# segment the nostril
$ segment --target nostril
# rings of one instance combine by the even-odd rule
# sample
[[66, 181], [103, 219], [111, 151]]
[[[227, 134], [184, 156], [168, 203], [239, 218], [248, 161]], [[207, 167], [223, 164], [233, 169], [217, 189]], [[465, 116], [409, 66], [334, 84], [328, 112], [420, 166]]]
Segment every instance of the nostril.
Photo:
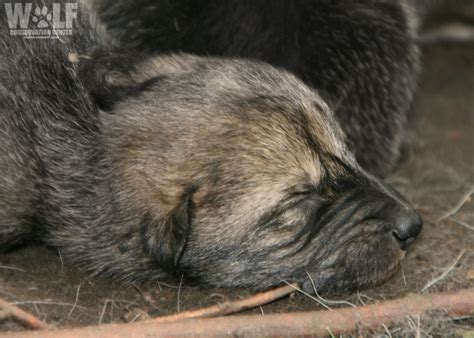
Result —
[[406, 250], [415, 239], [420, 232], [422, 228], [423, 223], [422, 219], [420, 215], [414, 211], [407, 212], [400, 212], [395, 219], [394, 229], [392, 230], [392, 234], [399, 244], [402, 250]]
[[401, 249], [403, 250], [407, 250], [410, 245], [415, 239], [417, 237], [405, 236], [400, 236], [400, 234], [395, 230], [391, 232], [393, 233], [392, 234], [399, 244]]

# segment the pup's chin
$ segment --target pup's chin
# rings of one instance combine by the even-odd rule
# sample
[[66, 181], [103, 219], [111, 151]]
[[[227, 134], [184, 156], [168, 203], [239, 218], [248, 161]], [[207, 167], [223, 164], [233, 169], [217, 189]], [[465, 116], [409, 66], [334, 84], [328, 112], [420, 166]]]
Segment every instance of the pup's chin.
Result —
[[349, 293], [358, 290], [368, 289], [382, 284], [391, 278], [399, 270], [405, 252], [401, 251], [399, 257], [383, 266], [373, 267], [369, 270], [362, 269], [355, 272], [350, 271], [343, 268], [337, 270], [329, 269], [316, 273], [306, 273], [306, 278], [300, 281], [301, 288], [308, 293], [315, 294], [315, 290], [318, 294], [331, 295], [335, 295]]

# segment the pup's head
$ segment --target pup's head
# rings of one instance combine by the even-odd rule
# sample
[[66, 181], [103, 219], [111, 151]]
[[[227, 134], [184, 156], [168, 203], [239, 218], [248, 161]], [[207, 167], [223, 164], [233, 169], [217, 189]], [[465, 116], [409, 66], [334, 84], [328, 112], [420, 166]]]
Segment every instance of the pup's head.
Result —
[[[96, 95], [105, 98], [103, 118], [104, 132], [109, 154], [120, 175], [120, 189], [134, 215], [141, 215], [139, 230], [143, 249], [163, 269], [182, 272], [187, 277], [205, 285], [263, 288], [286, 281], [300, 282], [308, 289], [312, 289], [311, 279], [318, 291], [329, 292], [365, 287], [384, 281], [394, 272], [409, 245], [421, 230], [422, 220], [409, 204], [391, 188], [359, 167], [344, 145], [344, 137], [333, 115], [321, 98], [292, 75], [260, 63], [179, 56], [156, 58], [137, 64], [126, 71], [98, 72], [105, 80], [101, 86], [96, 86]], [[137, 266], [137, 277], [141, 278], [144, 268]]]

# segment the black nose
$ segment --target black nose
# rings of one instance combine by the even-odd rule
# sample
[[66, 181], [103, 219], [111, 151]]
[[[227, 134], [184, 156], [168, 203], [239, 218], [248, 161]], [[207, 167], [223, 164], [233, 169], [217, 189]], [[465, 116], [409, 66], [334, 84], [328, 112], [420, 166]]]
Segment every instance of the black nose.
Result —
[[406, 250], [415, 239], [422, 229], [423, 221], [421, 217], [417, 212], [413, 210], [404, 210], [400, 211], [394, 216], [393, 221], [393, 225], [392, 234], [399, 244], [402, 250]]

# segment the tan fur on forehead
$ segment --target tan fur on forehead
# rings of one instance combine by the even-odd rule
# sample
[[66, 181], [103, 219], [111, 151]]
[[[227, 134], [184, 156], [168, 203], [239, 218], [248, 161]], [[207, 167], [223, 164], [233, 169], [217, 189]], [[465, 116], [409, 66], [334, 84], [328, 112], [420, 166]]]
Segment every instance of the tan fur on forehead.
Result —
[[[296, 177], [301, 179], [308, 178], [314, 183], [320, 182], [321, 168], [317, 152], [309, 147], [299, 132], [295, 130], [295, 126], [290, 125], [287, 121], [278, 121], [278, 114], [273, 114], [274, 118], [266, 120], [263, 125], [255, 123], [242, 127], [247, 129], [242, 141], [242, 147], [249, 152], [242, 153], [242, 159], [250, 168], [254, 162], [258, 172], [272, 176], [282, 175], [286, 180], [290, 177]], [[260, 161], [260, 164], [255, 162]]]
[[[335, 116], [323, 99], [314, 91], [305, 85], [291, 73], [280, 69], [275, 78], [267, 79], [268, 83], [260, 80], [257, 74], [254, 79], [247, 75], [249, 81], [254, 80], [258, 85], [260, 90], [270, 96], [280, 97], [290, 99], [294, 105], [301, 107], [301, 113], [305, 115], [308, 121], [307, 127], [312, 131], [313, 135], [329, 152], [342, 157], [347, 156], [343, 140], [344, 136], [339, 126], [335, 121]], [[202, 57], [186, 54], [178, 54], [148, 58], [138, 65], [130, 75], [135, 82], [140, 83], [158, 76], [177, 75], [193, 71], [198, 63], [203, 61]], [[213, 76], [206, 80], [206, 84], [209, 88], [208, 95], [212, 95], [215, 91], [219, 95], [226, 94], [233, 95], [242, 92], [251, 97], [253, 93], [241, 83], [240, 72], [237, 68], [242, 65], [237, 62], [224, 63], [228, 60], [215, 58], [208, 58], [207, 63], [211, 61], [219, 65], [220, 71], [214, 71]], [[281, 120], [277, 113], [268, 121], [272, 124], [277, 123], [284, 125], [289, 121], [285, 119]], [[258, 64], [264, 70], [270, 66], [264, 64]], [[276, 76], [272, 70], [272, 76]]]

